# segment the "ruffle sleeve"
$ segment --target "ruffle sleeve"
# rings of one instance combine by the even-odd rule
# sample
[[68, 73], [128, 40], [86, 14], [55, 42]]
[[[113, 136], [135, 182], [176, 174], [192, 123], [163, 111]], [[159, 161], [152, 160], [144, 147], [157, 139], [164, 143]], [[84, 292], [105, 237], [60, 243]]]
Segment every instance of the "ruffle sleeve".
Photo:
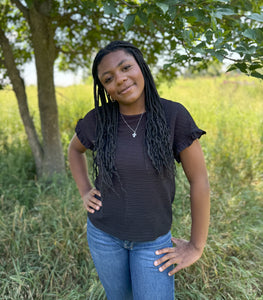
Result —
[[91, 111], [87, 113], [85, 117], [82, 119], [78, 120], [77, 124], [75, 128], [75, 131], [78, 138], [83, 145], [85, 147], [92, 150], [94, 146], [95, 141], [96, 127], [96, 123], [95, 112], [96, 111], [92, 110]]
[[172, 133], [173, 144], [173, 148], [174, 156], [177, 162], [180, 162], [180, 152], [191, 145], [195, 139], [199, 139], [202, 135], [206, 133], [206, 132], [198, 127], [190, 114], [186, 108], [181, 104], [173, 101], [173, 104], [169, 104], [174, 107], [169, 111], [172, 111], [172, 115], [170, 112], [170, 126]]

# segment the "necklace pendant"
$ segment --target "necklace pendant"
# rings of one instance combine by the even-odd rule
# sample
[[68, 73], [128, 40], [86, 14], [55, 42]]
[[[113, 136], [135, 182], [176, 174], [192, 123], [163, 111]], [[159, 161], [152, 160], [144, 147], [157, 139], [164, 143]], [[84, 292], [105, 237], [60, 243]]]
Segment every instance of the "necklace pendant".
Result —
[[138, 128], [141, 121], [142, 117], [144, 114], [145, 113], [142, 113], [137, 124], [136, 128], [134, 129], [129, 125], [122, 114], [120, 112], [121, 117], [123, 121], [126, 125], [133, 133], [132, 132], [132, 136], [134, 139], [137, 135], [136, 131], [137, 131]]

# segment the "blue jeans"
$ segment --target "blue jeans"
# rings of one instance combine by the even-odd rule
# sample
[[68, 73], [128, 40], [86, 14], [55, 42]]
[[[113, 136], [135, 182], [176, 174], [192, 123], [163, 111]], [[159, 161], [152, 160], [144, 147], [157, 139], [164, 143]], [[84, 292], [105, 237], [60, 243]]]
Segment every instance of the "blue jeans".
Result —
[[134, 242], [121, 240], [106, 233], [97, 228], [88, 219], [87, 230], [87, 237], [90, 251], [101, 282], [105, 290], [106, 294], [108, 300], [170, 300], [174, 299], [174, 276], [168, 276], [168, 272], [172, 270], [173, 265], [161, 273], [158, 269], [159, 267], [154, 266], [154, 261], [162, 255], [156, 255], [154, 251], [167, 247], [172, 247], [171, 237], [171, 233], [169, 232], [153, 241], [147, 242]]

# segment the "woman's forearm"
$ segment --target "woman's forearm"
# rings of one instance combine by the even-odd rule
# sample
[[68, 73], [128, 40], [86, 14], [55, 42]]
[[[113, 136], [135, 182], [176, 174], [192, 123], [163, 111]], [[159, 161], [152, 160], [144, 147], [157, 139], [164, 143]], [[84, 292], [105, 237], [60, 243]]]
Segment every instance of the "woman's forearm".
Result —
[[82, 198], [88, 191], [92, 190], [92, 186], [90, 181], [88, 177], [88, 173], [87, 168], [85, 153], [82, 153], [77, 150], [73, 149], [71, 148], [73, 147], [69, 147], [68, 156], [70, 169], [73, 177], [77, 185], [79, 192]]
[[210, 213], [210, 193], [209, 184], [207, 178], [200, 178], [199, 180], [191, 184], [190, 195], [191, 193], [191, 213], [192, 217], [191, 236], [191, 243], [198, 249], [203, 250], [207, 239], [209, 225]]

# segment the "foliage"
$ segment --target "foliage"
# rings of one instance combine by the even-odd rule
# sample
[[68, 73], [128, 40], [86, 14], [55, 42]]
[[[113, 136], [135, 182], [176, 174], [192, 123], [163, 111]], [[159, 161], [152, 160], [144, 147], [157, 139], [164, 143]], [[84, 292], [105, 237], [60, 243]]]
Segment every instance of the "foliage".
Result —
[[[127, 32], [133, 31], [136, 24], [141, 24], [146, 27], [156, 34], [156, 40], [161, 39], [165, 45], [165, 49], [164, 54], [169, 58], [167, 63], [162, 70], [162, 75], [174, 76], [174, 72], [193, 66], [198, 70], [207, 69], [209, 62], [216, 59], [221, 62], [227, 59], [233, 62], [228, 71], [237, 69], [246, 74], [263, 79], [263, 74], [259, 72], [263, 65], [263, 31], [262, 26], [263, 18], [262, 3], [259, 1], [223, 0], [214, 1], [206, 0], [190, 1], [192, 0], [179, 0], [175, 1], [167, 0], [158, 1], [120, 1], [128, 6], [129, 11], [124, 20], [124, 26]], [[108, 1], [114, 16], [114, 11], [118, 5], [118, 1]], [[145, 45], [144, 50], [149, 45]]]
[[[74, 70], [78, 67], [89, 66], [95, 50], [114, 39], [127, 39], [137, 45], [145, 55], [149, 63], [153, 65], [157, 63], [161, 56], [167, 58], [163, 69], [163, 61], [159, 63], [157, 69], [161, 69], [162, 75], [171, 76], [191, 66], [199, 70], [207, 68], [213, 59], [222, 62], [227, 59], [233, 62], [228, 70], [238, 70], [254, 77], [263, 78], [261, 73], [263, 53], [263, 31], [262, 26], [263, 18], [262, 5], [261, 1], [221, 0], [216, 1], [204, 0], [193, 1], [189, 0], [129, 1], [96, 1], [48, 1], [31, 0], [24, 2], [29, 9], [35, 2], [39, 6], [46, 4], [46, 11], [55, 31], [55, 39], [58, 55], [57, 64], [61, 70]], [[18, 1], [5, 0], [0, 6], [0, 23], [12, 45], [17, 64], [22, 68], [25, 62], [32, 59], [33, 51], [30, 31], [27, 23], [19, 9]]]
[[[176, 298], [184, 300], [193, 299], [261, 299], [263, 289], [262, 224], [263, 159], [262, 86], [258, 80], [244, 76], [180, 79], [168, 86], [164, 83], [158, 88], [161, 96], [181, 102], [189, 109], [199, 127], [207, 131], [200, 141], [205, 154], [211, 187], [211, 223], [207, 245], [200, 261], [185, 270], [180, 271], [175, 278]], [[0, 105], [3, 112], [3, 119], [0, 125], [0, 297], [5, 300], [32, 299], [89, 299], [94, 300], [105, 299], [104, 291], [100, 283], [90, 256], [86, 240], [86, 218], [76, 186], [69, 173], [64, 177], [56, 177], [48, 183], [34, 180], [34, 165], [18, 113], [13, 92], [6, 89], [0, 92]], [[62, 139], [65, 153], [76, 123], [92, 106], [91, 84], [56, 89], [60, 115], [60, 124], [63, 134]], [[178, 237], [189, 238], [190, 229], [189, 186], [179, 164], [177, 170], [177, 190], [174, 204], [173, 235]], [[39, 122], [35, 87], [29, 87], [27, 91], [29, 98], [30, 108], [34, 115], [35, 123]]]
[[[47, 24], [51, 24], [55, 33], [54, 37], [57, 53], [57, 59], [56, 63], [60, 70], [74, 70], [79, 67], [88, 68], [96, 50], [102, 47], [112, 40], [127, 39], [139, 47], [143, 47], [144, 53], [150, 63], [156, 63], [158, 54], [165, 48], [161, 39], [157, 40], [153, 31], [146, 27], [139, 24], [133, 24], [133, 33], [125, 33], [125, 27], [123, 24], [124, 18], [129, 9], [126, 4], [115, 2], [116, 6], [113, 10], [113, 6], [114, 1], [81, 1], [77, 0], [69, 1], [32, 0], [23, 2], [18, 0], [4, 0], [0, 5], [0, 24], [6, 35], [12, 48], [17, 66], [22, 70], [25, 63], [33, 59], [36, 54], [34, 46], [32, 42], [32, 31], [30, 22], [25, 17], [24, 11], [32, 10], [34, 6], [42, 16], [47, 17]], [[5, 77], [7, 76], [5, 70], [4, 59], [0, 61], [0, 66]]]

